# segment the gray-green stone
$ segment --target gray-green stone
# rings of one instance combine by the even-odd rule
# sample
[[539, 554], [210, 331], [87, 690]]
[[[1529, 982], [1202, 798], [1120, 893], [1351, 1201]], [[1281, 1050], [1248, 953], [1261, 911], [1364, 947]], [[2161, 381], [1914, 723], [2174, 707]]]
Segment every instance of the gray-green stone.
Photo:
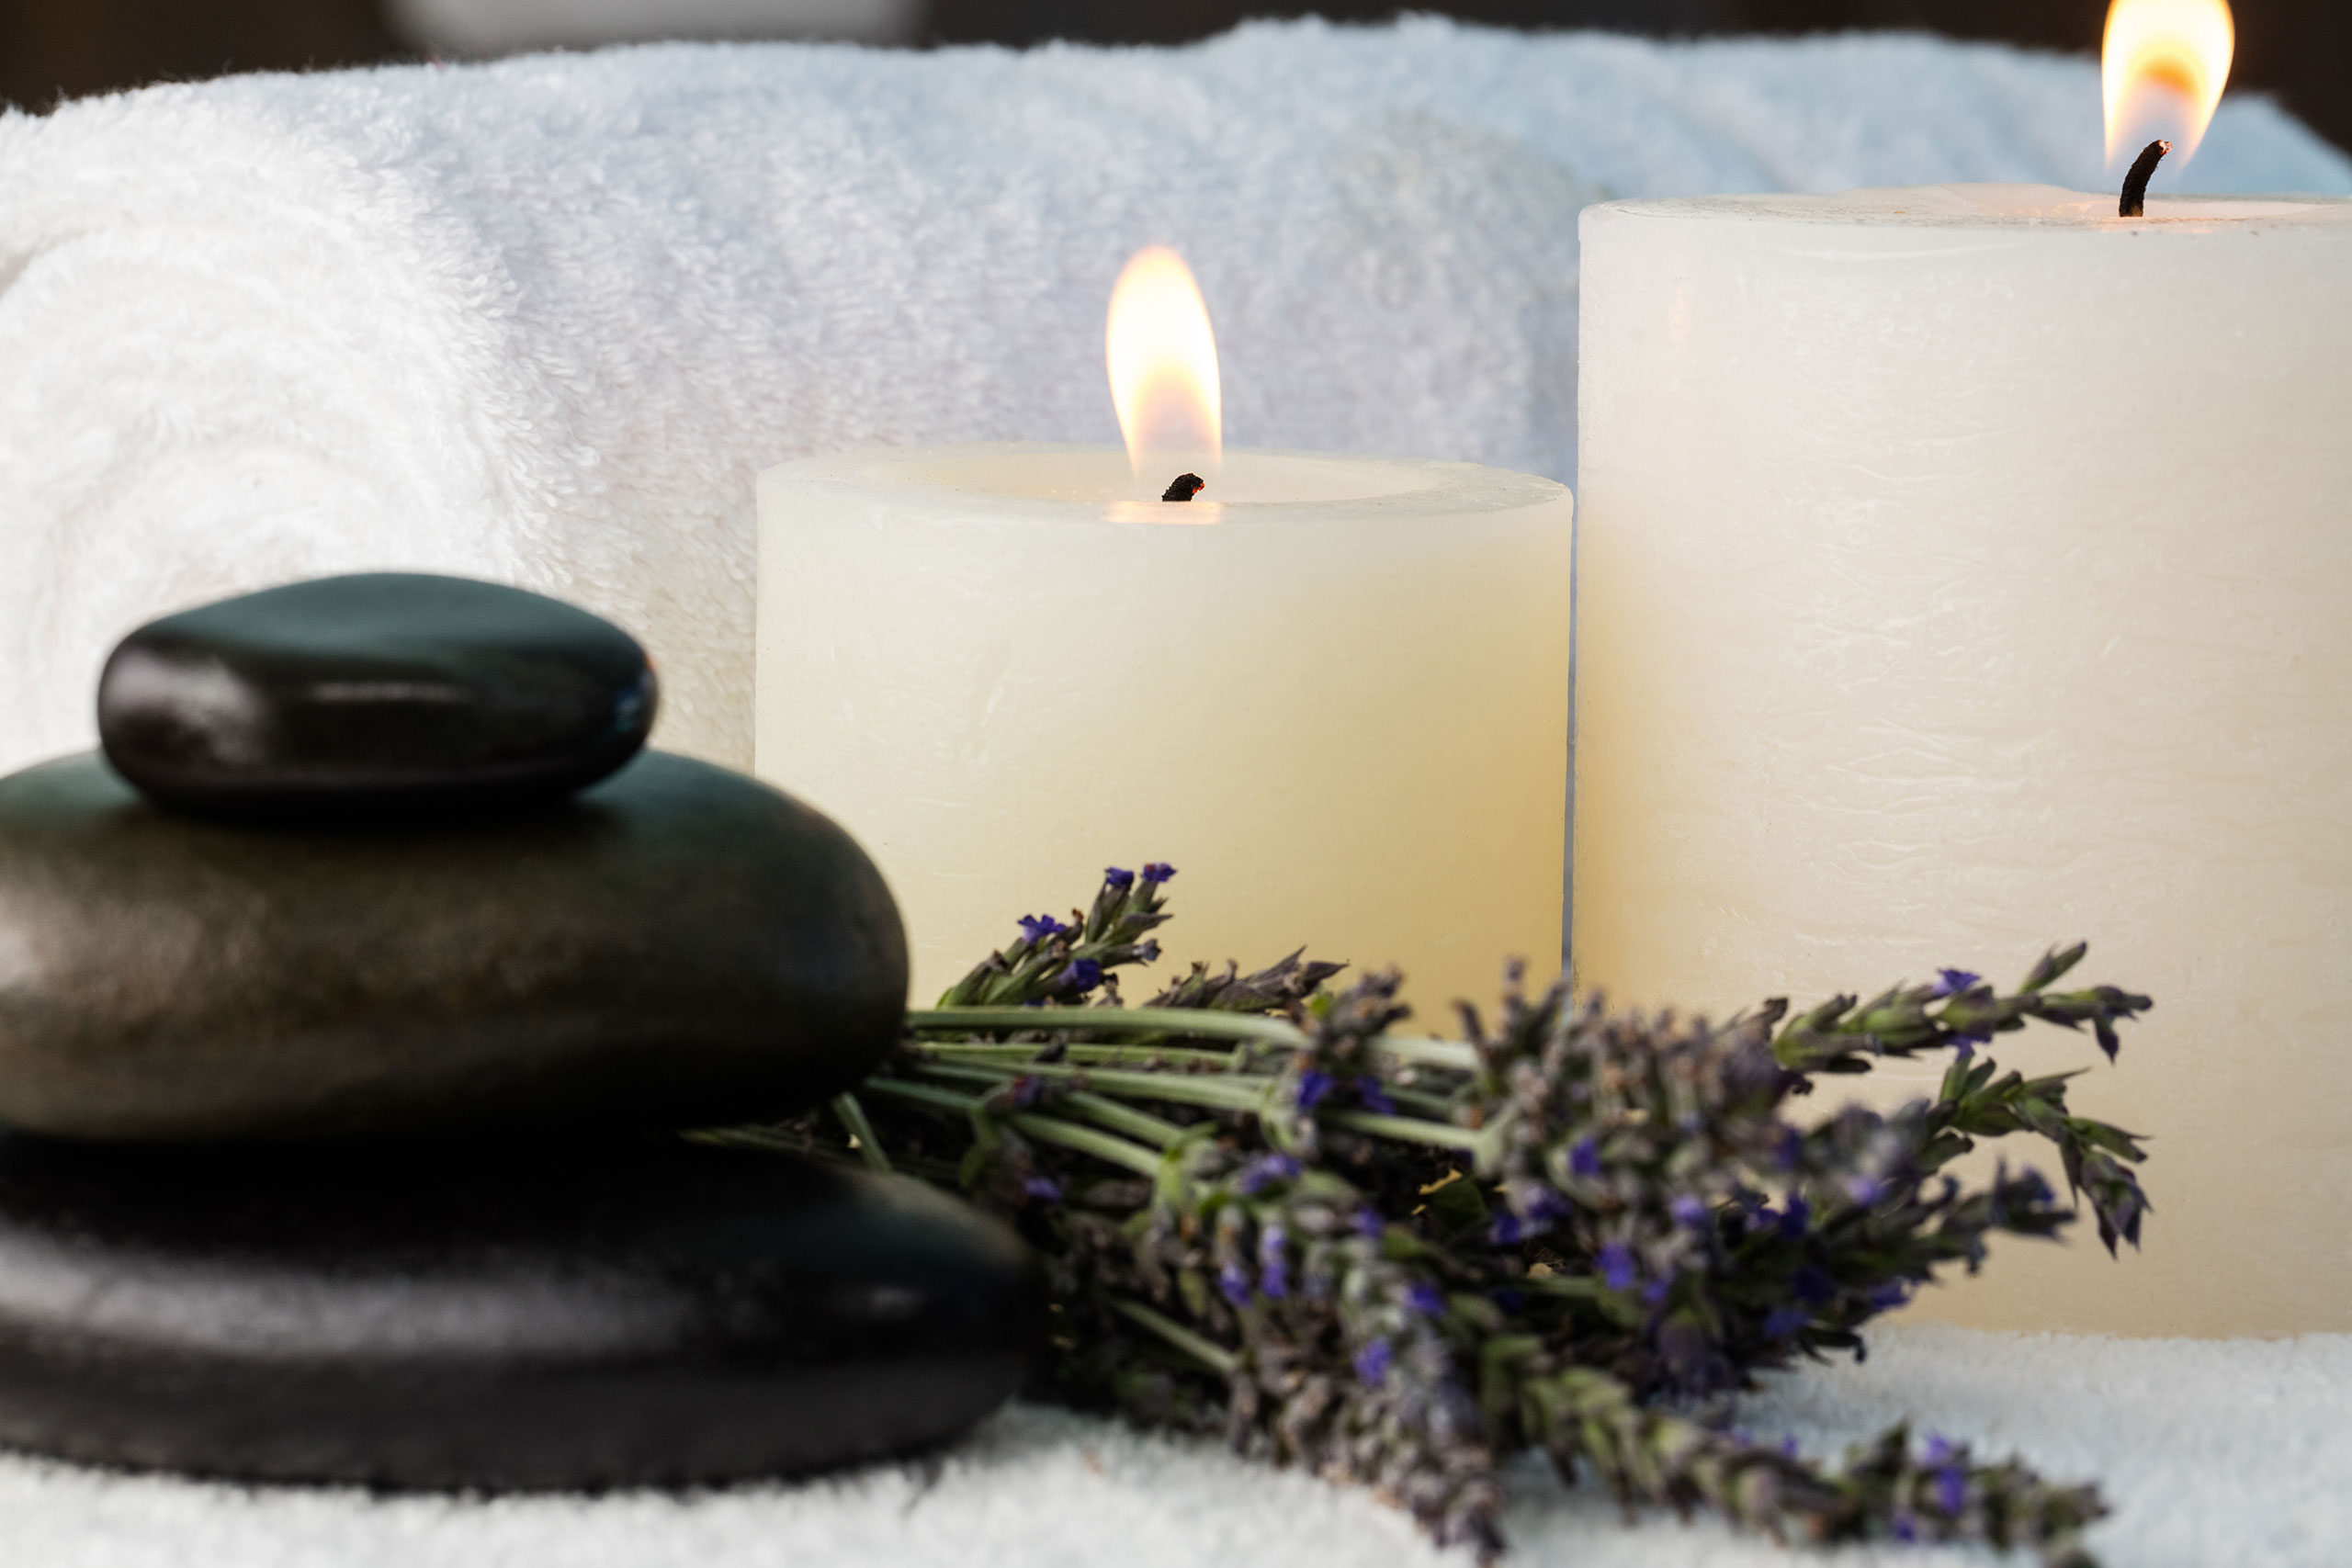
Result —
[[35, 1132], [114, 1141], [406, 1134], [494, 1124], [684, 1126], [771, 1120], [820, 1102], [867, 1075], [895, 1037], [908, 983], [904, 938], [889, 892], [865, 853], [828, 818], [741, 774], [673, 755], [650, 752], [603, 784], [543, 813], [503, 821], [365, 831], [230, 827], [159, 811], [93, 754], [62, 760], [0, 780], [0, 1121]]

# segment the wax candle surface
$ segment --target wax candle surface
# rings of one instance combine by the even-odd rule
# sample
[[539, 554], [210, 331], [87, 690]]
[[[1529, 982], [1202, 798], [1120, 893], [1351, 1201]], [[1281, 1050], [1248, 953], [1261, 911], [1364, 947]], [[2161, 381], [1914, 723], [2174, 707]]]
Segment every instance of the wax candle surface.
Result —
[[1022, 913], [1067, 914], [1111, 865], [1175, 864], [1169, 959], [1266, 964], [1298, 948], [1362, 966], [1399, 964], [1426, 1019], [1445, 1025], [1454, 996], [1492, 999], [1507, 956], [1547, 977], [1558, 968], [1566, 786], [1571, 501], [1555, 482], [1473, 466], [1229, 451], [1205, 495], [1186, 504], [1157, 499], [1174, 471], [1138, 483], [1123, 451], [1015, 445], [871, 452], [792, 462], [762, 476], [758, 772], [837, 817], [876, 856], [902, 904], [915, 953], [914, 995], [927, 1002], [977, 961], [1013, 940]]
[[[2211, 1335], [2352, 1328], [2352, 203], [2151, 199], [2146, 220], [2118, 220], [2112, 197], [1966, 187], [1600, 206], [1582, 218], [1581, 557], [1574, 942], [1577, 975], [1628, 999], [1729, 1009], [1776, 993], [1804, 1001], [1961, 964], [2012, 985], [2049, 942], [2089, 939], [2086, 976], [2152, 993], [2158, 1003], [2108, 1070], [2089, 1043], [2041, 1028], [1996, 1043], [1997, 1059], [2030, 1071], [2097, 1066], [2072, 1089], [2077, 1110], [2153, 1136], [2145, 1255], [2109, 1263], [2085, 1221], [2066, 1247], [2006, 1242], [1982, 1279], [1926, 1295], [1919, 1311], [1989, 1325]], [[1889, 1064], [1881, 1094], [1927, 1095], [1942, 1066]], [[2029, 1159], [2059, 1180], [2046, 1145]]]

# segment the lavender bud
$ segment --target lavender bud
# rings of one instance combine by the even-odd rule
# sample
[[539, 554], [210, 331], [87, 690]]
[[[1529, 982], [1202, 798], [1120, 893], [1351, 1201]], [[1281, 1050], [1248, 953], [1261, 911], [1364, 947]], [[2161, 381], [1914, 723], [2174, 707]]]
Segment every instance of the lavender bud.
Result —
[[1972, 972], [1956, 968], [1944, 968], [1939, 971], [1939, 977], [1931, 996], [1937, 998], [1953, 996], [1967, 991], [1981, 983], [1981, 976]]
[[1288, 1296], [1286, 1235], [1280, 1225], [1269, 1225], [1262, 1231], [1260, 1241], [1261, 1274], [1260, 1288], [1267, 1297], [1278, 1299]]
[[1251, 1286], [1247, 1273], [1238, 1263], [1227, 1263], [1220, 1269], [1217, 1277], [1219, 1289], [1227, 1301], [1237, 1307], [1246, 1305], [1251, 1298]]
[[1600, 1248], [1597, 1260], [1604, 1283], [1611, 1291], [1623, 1291], [1632, 1288], [1639, 1276], [1632, 1251], [1623, 1243], [1611, 1242]]

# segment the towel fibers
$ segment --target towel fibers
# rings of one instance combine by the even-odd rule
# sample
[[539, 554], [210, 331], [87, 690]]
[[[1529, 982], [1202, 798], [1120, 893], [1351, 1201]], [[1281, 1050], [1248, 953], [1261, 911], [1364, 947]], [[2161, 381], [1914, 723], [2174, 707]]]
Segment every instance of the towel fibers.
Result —
[[[20, 1458], [0, 1458], [0, 1535], [9, 1560], [51, 1568], [1472, 1568], [1469, 1553], [1430, 1549], [1403, 1515], [1353, 1491], [1233, 1457], [1214, 1442], [1141, 1436], [1104, 1420], [1017, 1404], [934, 1462], [880, 1466], [799, 1484], [748, 1486], [690, 1497], [375, 1498], [342, 1490], [237, 1488], [142, 1476], [115, 1477]], [[2352, 1523], [2352, 1335], [2270, 1342], [2132, 1341], [1917, 1326], [1873, 1332], [1871, 1359], [1773, 1376], [1736, 1418], [1766, 1438], [1792, 1435], [1820, 1454], [1901, 1420], [1976, 1444], [1988, 1458], [2019, 1453], [2054, 1476], [2098, 1479], [2115, 1512], [2087, 1540], [2108, 1568], [2338, 1568]], [[1629, 1529], [1598, 1486], [1565, 1490], [1535, 1461], [1513, 1469], [1505, 1568], [2026, 1568], [2030, 1557], [1913, 1548], [1783, 1549], [1702, 1515], [1688, 1525], [1658, 1513]]]
[[[1198, 272], [1221, 337], [1229, 441], [1467, 459], [1572, 476], [1577, 208], [1596, 197], [1978, 179], [2102, 184], [2098, 88], [2092, 62], [1903, 36], [1664, 44], [1601, 35], [1523, 36], [1417, 18], [1382, 28], [1261, 23], [1189, 49], [875, 51], [840, 46], [679, 46], [159, 87], [0, 121], [0, 767], [89, 742], [94, 677], [111, 639], [156, 613], [311, 573], [392, 567], [475, 573], [576, 598], [640, 632], [664, 670], [662, 743], [741, 765], [750, 758], [753, 473], [783, 457], [857, 445], [992, 438], [1114, 439], [1100, 354], [1103, 304], [1124, 257], [1151, 240], [1180, 246]], [[2187, 178], [2203, 188], [2352, 190], [2352, 164], [2259, 97], [2225, 104]]]

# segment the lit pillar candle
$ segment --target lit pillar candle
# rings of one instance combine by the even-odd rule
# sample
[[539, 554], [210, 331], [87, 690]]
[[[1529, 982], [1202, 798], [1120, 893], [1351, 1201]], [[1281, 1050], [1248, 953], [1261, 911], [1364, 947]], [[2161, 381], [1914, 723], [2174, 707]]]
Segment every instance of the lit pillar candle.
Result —
[[[2120, 1059], [2073, 1086], [2076, 1109], [2152, 1136], [2145, 1254], [2110, 1264], [2083, 1223], [2067, 1249], [2015, 1241], [1980, 1279], [1923, 1298], [1923, 1311], [1991, 1325], [2199, 1335], [2352, 1328], [2352, 203], [2149, 200], [2145, 221], [2119, 219], [2116, 200], [2029, 189], [1941, 189], [1611, 204], [1583, 218], [1578, 739], [1573, 942], [1577, 976], [1626, 1000], [1729, 1008], [1776, 994], [1804, 1001], [1958, 964], [2012, 984], [2048, 942], [2088, 939], [2088, 974], [2155, 997]], [[1996, 1043], [2003, 1064], [2039, 1072], [2098, 1065], [2091, 1044], [2040, 1030]], [[1886, 1063], [1900, 1092], [1928, 1095], [1942, 1065]]]
[[[761, 479], [757, 771], [842, 820], [876, 858], [901, 902], [914, 951], [915, 995], [925, 1001], [1017, 933], [1017, 915], [1067, 913], [1111, 867], [1167, 861], [1179, 870], [1168, 958], [1261, 966], [1305, 945], [1317, 957], [1406, 969], [1410, 996], [1441, 1022], [1453, 997], [1492, 998], [1507, 956], [1547, 976], [1558, 966], [1566, 788], [1571, 500], [1555, 482], [1468, 465], [1249, 451], [1219, 455], [1213, 425], [1159, 459], [1106, 446], [993, 446], [874, 451], [795, 461]], [[1148, 422], [1166, 379], [1114, 369], [1123, 412]], [[1159, 498], [1186, 468], [1209, 482], [1190, 502]], [[1196, 333], [1113, 332], [1136, 342], [1207, 341], [1204, 315]]]

